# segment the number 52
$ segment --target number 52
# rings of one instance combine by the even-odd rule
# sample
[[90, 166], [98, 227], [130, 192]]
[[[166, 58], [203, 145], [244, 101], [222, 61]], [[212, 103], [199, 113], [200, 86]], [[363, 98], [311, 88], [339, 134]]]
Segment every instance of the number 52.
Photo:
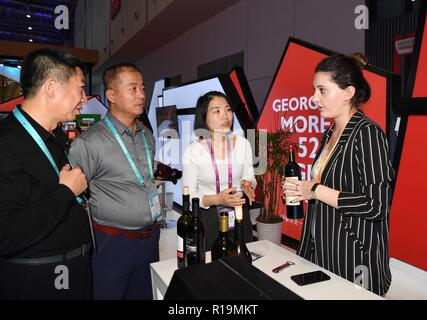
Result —
[[[307, 141], [307, 137], [299, 137], [299, 150], [298, 155], [301, 159], [301, 157], [306, 157], [308, 152], [307, 145], [306, 147]], [[315, 137], [311, 137], [308, 142], [309, 144], [313, 143], [314, 145], [310, 154], [309, 158], [315, 158], [319, 143], [318, 139]]]

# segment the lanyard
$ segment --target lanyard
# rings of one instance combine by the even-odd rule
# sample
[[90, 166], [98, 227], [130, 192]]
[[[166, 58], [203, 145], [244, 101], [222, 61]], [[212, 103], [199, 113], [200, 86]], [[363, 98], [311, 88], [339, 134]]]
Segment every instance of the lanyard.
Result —
[[[212, 162], [215, 174], [216, 180], [216, 188], [217, 194], [221, 192], [220, 187], [220, 183], [218, 167], [216, 161], [212, 144], [210, 139], [206, 140], [206, 141], [208, 145]], [[228, 162], [228, 187], [232, 189], [232, 160], [231, 147], [229, 139], [227, 137], [227, 142]]]
[[[131, 156], [119, 134], [109, 118], [108, 117], [108, 116], [104, 118], [104, 121], [112, 132], [115, 138], [119, 144], [129, 163], [140, 185], [144, 185], [144, 183], [145, 183], [143, 178], [139, 172]], [[149, 170], [150, 178], [152, 180], [154, 180], [154, 175], [153, 170], [152, 163], [149, 150], [147, 141], [145, 136], [143, 132], [141, 132], [142, 137], [144, 142], [145, 150], [147, 158]]]
[[[13, 113], [16, 118], [24, 128], [31, 136], [36, 143], [46, 156], [47, 157], [58, 176], [59, 176], [59, 170], [52, 156], [43, 140], [37, 132], [33, 127], [27, 120], [23, 115], [18, 108], [15, 107], [13, 110]], [[82, 205], [83, 200], [79, 197], [76, 197], [77, 202]]]

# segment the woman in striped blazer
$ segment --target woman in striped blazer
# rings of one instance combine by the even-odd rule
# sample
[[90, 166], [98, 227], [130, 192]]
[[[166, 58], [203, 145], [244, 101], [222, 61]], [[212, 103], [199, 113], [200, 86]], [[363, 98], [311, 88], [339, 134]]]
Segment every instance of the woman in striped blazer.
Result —
[[364, 115], [358, 107], [370, 98], [370, 88], [362, 73], [364, 57], [359, 54], [352, 57], [337, 55], [325, 58], [316, 66], [314, 81], [314, 97], [322, 117], [333, 119], [335, 124], [324, 133], [320, 149], [314, 161], [311, 177], [311, 181], [303, 181], [287, 180], [283, 185], [284, 193], [288, 196], [298, 196], [294, 201], [309, 200], [308, 211], [305, 218], [300, 246], [297, 253], [301, 256], [379, 295], [384, 295], [390, 286], [391, 280], [388, 251], [390, 203], [392, 195], [391, 182], [394, 178], [394, 173], [389, 156], [387, 138], [379, 126]]

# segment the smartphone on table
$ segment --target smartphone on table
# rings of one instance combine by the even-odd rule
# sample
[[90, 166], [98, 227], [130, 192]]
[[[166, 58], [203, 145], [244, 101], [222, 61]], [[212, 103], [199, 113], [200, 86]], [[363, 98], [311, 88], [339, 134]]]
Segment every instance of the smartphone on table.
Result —
[[302, 286], [320, 282], [330, 280], [330, 276], [323, 272], [324, 271], [317, 270], [319, 271], [315, 271], [291, 276], [291, 279], [300, 286]]

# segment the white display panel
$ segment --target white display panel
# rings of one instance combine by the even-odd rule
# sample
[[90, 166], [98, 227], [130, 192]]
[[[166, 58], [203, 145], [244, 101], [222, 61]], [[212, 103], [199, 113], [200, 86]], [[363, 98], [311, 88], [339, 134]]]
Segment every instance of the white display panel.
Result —
[[96, 97], [93, 97], [85, 103], [80, 113], [83, 114], [98, 114], [102, 117], [100, 118], [103, 119], [108, 110], [105, 105], [100, 102]]
[[153, 131], [153, 134], [156, 140], [156, 149], [155, 160], [159, 160], [159, 156], [158, 154], [160, 149], [160, 145], [157, 132], [156, 110], [158, 106], [159, 102], [159, 97], [162, 96], [164, 87], [165, 87], [165, 80], [163, 79], [155, 82], [155, 85], [154, 85], [152, 97], [148, 111], [148, 118], [152, 127]]
[[[156, 82], [150, 107], [149, 114], [149, 118], [150, 122], [153, 127], [153, 131], [156, 141], [156, 155], [155, 159], [177, 169], [182, 170], [182, 157], [187, 146], [193, 142], [195, 138], [193, 130], [194, 120], [194, 114], [184, 115], [178, 115], [178, 123], [179, 139], [162, 138], [158, 138], [155, 108], [159, 107], [159, 101], [162, 101], [163, 106], [170, 106], [175, 105], [178, 110], [194, 108], [200, 96], [210, 91], [217, 91], [225, 93], [223, 86], [218, 78], [214, 78], [172, 88], [164, 88], [164, 80]], [[174, 194], [173, 199], [177, 204], [182, 205], [182, 179], [180, 179], [175, 186], [172, 182], [166, 182], [166, 191]], [[233, 129], [233, 133], [244, 136], [244, 132], [235, 114], [234, 116]]]

